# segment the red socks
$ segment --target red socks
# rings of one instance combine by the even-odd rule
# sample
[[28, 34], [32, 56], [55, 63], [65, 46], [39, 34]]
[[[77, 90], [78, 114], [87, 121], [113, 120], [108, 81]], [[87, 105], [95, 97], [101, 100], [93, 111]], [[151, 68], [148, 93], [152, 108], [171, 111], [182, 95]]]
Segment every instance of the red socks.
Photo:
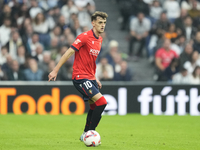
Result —
[[95, 102], [96, 106], [106, 105], [107, 103], [106, 98], [105, 100], [104, 96], [103, 96], [100, 98]]
[[93, 110], [94, 110], [96, 106], [106, 105], [107, 103], [106, 99], [105, 99], [103, 95], [102, 97], [98, 99], [95, 103], [91, 104], [90, 105], [90, 109]]

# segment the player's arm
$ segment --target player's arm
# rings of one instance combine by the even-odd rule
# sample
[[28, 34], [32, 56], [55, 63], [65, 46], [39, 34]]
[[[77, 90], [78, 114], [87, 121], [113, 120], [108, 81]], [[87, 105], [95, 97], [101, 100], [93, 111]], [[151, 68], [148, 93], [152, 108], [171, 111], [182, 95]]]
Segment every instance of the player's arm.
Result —
[[51, 81], [51, 80], [55, 81], [57, 76], [57, 74], [62, 65], [75, 53], [75, 50], [71, 48], [69, 48], [64, 54], [61, 58], [56, 66], [51, 73], [50, 72], [48, 76], [49, 80], [47, 81]]

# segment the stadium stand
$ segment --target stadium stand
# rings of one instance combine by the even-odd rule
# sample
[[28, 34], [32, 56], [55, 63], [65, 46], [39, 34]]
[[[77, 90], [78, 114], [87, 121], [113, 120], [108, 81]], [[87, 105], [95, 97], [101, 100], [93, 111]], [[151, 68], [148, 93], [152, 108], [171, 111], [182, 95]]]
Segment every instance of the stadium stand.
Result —
[[[200, 39], [200, 28], [199, 24], [200, 16], [200, 0], [108, 0], [35, 0], [26, 1], [20, 0], [5, 0], [0, 2], [0, 80], [47, 80], [47, 76], [63, 54], [79, 34], [92, 28], [90, 21], [91, 14], [97, 10], [106, 11], [109, 16], [107, 23], [106, 30], [102, 35], [104, 40], [102, 44], [102, 50], [97, 61], [98, 70], [100, 70], [99, 76], [102, 80], [117, 81], [160, 81], [173, 82], [173, 75], [186, 68], [188, 78], [199, 78], [198, 72]], [[70, 80], [71, 76], [73, 61], [73, 56], [64, 65], [59, 74], [58, 80]], [[174, 56], [163, 57], [168, 50], [173, 51], [177, 56], [178, 62], [173, 63]], [[167, 39], [171, 42], [166, 50], [164, 43]], [[193, 58], [193, 51], [199, 52], [197, 58]], [[105, 69], [110, 67], [111, 65], [113, 69]], [[162, 66], [163, 62], [168, 65]]]

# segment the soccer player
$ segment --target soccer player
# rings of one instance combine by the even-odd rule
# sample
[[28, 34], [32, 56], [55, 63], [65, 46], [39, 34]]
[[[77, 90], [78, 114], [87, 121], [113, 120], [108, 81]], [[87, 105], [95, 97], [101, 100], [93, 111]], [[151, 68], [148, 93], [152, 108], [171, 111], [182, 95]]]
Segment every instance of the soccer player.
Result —
[[95, 78], [96, 66], [96, 59], [100, 51], [102, 42], [102, 37], [99, 35], [104, 32], [105, 27], [106, 23], [106, 20], [108, 16], [105, 12], [101, 12], [97, 11], [91, 16], [92, 26], [94, 27], [90, 30], [79, 35], [69, 49], [67, 50], [51, 73], [48, 75], [49, 79], [49, 81], [53, 80], [54, 81], [56, 80], [57, 74], [61, 66], [75, 53], [75, 58], [73, 66], [72, 80], [75, 87], [83, 96], [84, 100], [89, 102], [90, 108], [90, 109], [87, 115], [86, 123], [84, 131], [80, 138], [81, 141], [83, 141], [83, 134], [89, 130], [94, 130], [97, 126], [101, 119], [101, 115], [107, 104], [106, 100], [99, 91], [100, 88], [101, 90], [102, 84]]

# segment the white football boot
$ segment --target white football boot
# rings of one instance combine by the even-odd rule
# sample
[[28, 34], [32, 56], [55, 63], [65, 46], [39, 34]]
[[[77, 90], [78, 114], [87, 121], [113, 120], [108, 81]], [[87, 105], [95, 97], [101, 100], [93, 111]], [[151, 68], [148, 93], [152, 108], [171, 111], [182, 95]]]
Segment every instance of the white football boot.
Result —
[[79, 140], [82, 142], [83, 142], [83, 140], [84, 134], [87, 132], [83, 132], [82, 135], [81, 135]]

